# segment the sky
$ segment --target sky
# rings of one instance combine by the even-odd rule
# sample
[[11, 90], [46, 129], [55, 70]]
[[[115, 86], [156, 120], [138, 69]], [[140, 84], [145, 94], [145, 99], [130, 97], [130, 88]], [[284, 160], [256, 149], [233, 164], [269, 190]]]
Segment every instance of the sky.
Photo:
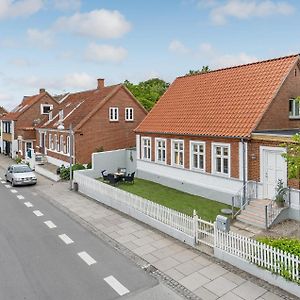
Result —
[[119, 83], [126, 79], [135, 83], [152, 78], [158, 77], [170, 82], [191, 70], [201, 69], [203, 65], [208, 65], [210, 69], [214, 69], [283, 56], [300, 52], [299, 24], [300, 0], [119, 0], [0, 0], [0, 105], [10, 110], [22, 101], [24, 95], [36, 95], [41, 87], [53, 94], [96, 88], [96, 78], [104, 78], [107, 85]]

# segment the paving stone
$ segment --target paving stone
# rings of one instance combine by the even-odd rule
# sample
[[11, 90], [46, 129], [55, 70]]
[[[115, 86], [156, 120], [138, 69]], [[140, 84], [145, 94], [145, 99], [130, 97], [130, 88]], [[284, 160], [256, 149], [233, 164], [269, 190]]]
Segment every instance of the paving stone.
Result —
[[259, 299], [268, 300], [279, 300], [284, 299], [270, 292], [266, 292], [266, 293], [262, 295]]
[[[123, 236], [119, 234], [121, 233], [117, 232], [112, 233], [115, 234], [117, 234], [118, 235], [116, 239], [119, 242], [123, 244], [124, 243], [135, 240], [137, 238], [131, 234], [125, 235]], [[108, 234], [111, 236], [112, 236], [112, 234]]]
[[150, 253], [154, 251], [155, 249], [154, 247], [148, 244], [147, 244], [133, 250], [133, 252], [137, 254], [137, 255], [141, 255]]
[[212, 264], [206, 267], [201, 269], [199, 272], [200, 273], [208, 278], [212, 280], [229, 272], [220, 266], [216, 264]]
[[223, 296], [224, 295], [231, 290], [237, 286], [236, 284], [229, 280], [223, 277], [219, 277], [215, 279], [204, 285], [205, 288], [219, 296]]
[[266, 290], [260, 287], [259, 286], [248, 281], [247, 281], [236, 288], [232, 290], [233, 293], [241, 297], [246, 300], [253, 300], [265, 294]]
[[192, 260], [199, 263], [204, 266], [208, 266], [212, 264], [212, 262], [205, 258], [200, 254], [199, 256], [199, 254]]
[[236, 295], [231, 292], [228, 292], [228, 293], [217, 299], [220, 300], [244, 300], [244, 299]]
[[170, 269], [164, 272], [173, 279], [176, 279], [174, 280], [178, 281], [183, 278], [185, 277], [185, 275], [181, 273], [174, 268]]
[[196, 262], [192, 260], [191, 260], [184, 263], [179, 264], [176, 268], [177, 270], [185, 275], [188, 275], [200, 270], [205, 267], [199, 263]]
[[205, 277], [197, 272], [195, 272], [185, 277], [178, 281], [181, 283], [181, 284], [190, 290], [193, 291], [197, 289], [205, 284], [209, 282], [209, 279]]
[[218, 298], [218, 296], [204, 288], [205, 287], [201, 287], [199, 288], [194, 291], [193, 292], [202, 299], [205, 300], [214, 300]]
[[138, 230], [133, 233], [136, 237], [141, 238], [145, 237], [149, 235], [149, 232], [147, 230], [143, 229], [142, 230]]
[[186, 249], [182, 250], [184, 251], [179, 252], [174, 255], [173, 254], [173, 259], [174, 258], [180, 262], [182, 262], [182, 263], [192, 259], [198, 257], [198, 254], [193, 252], [193, 251]]
[[133, 250], [139, 247], [139, 246], [134, 243], [135, 242], [130, 241], [122, 244], [124, 245], [124, 246], [130, 250]]
[[152, 254], [161, 259], [166, 257], [171, 256], [174, 258], [175, 253], [176, 253], [181, 250], [176, 246], [178, 245], [172, 245], [160, 249], [156, 249]]
[[172, 241], [166, 238], [162, 238], [164, 239], [158, 240], [153, 242], [152, 244], [155, 248], [159, 249], [163, 248], [172, 244]]
[[[142, 246], [147, 244], [151, 244], [152, 245], [153, 240], [149, 237], [146, 236], [146, 237], [141, 238], [137, 238], [133, 240], [135, 244], [139, 245], [137, 246]], [[154, 250], [157, 248], [153, 248]]]
[[174, 267], [178, 265], [178, 262], [174, 259], [170, 257], [168, 257], [161, 260], [159, 260], [153, 264], [155, 267], [164, 272], [165, 271]]
[[231, 272], [229, 272], [221, 276], [229, 280], [237, 285], [239, 285], [245, 282], [246, 280], [239, 276]]
[[145, 260], [151, 264], [152, 264], [160, 259], [158, 259], [158, 258], [154, 256], [150, 253], [146, 254], [143, 254], [142, 256]]

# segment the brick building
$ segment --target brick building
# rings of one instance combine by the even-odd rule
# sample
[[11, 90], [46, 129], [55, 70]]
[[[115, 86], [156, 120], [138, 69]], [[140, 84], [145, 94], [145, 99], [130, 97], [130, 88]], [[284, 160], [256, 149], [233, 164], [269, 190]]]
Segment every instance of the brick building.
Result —
[[[103, 150], [107, 151], [116, 149], [132, 147], [135, 146], [135, 135], [133, 131], [145, 117], [147, 112], [127, 89], [123, 84], [121, 84], [105, 87], [103, 79], [98, 79], [98, 84], [97, 89], [68, 94], [53, 111], [52, 119], [42, 124], [36, 129], [37, 133], [37, 145], [36, 152], [40, 152], [46, 156], [48, 162], [58, 166], [64, 165], [68, 165], [71, 148], [72, 146], [73, 161], [77, 163], [88, 164], [91, 160], [91, 154], [96, 151]], [[72, 126], [73, 135], [71, 140], [70, 133], [70, 126]]]
[[35, 148], [36, 144], [36, 135], [35, 128], [49, 118], [51, 114], [51, 110], [55, 109], [58, 105], [58, 102], [48, 93], [44, 89], [40, 89], [39, 94], [31, 96], [24, 96], [23, 101], [12, 111], [0, 117], [0, 128], [2, 133], [0, 143], [1, 153], [9, 155], [14, 158], [19, 155], [23, 157], [26, 151], [31, 148]]
[[281, 155], [286, 149], [280, 145], [291, 140], [291, 136], [299, 131], [300, 123], [299, 103], [295, 99], [300, 93], [300, 84], [299, 55], [294, 55], [280, 58], [212, 71], [207, 73], [190, 76], [178, 77], [144, 120], [136, 129], [137, 159], [137, 166], [139, 177], [153, 180], [189, 192], [231, 204], [231, 196], [240, 190], [245, 182], [249, 180], [257, 181], [263, 198], [274, 198], [275, 187], [279, 179], [283, 180], [284, 184], [288, 185], [287, 166]]

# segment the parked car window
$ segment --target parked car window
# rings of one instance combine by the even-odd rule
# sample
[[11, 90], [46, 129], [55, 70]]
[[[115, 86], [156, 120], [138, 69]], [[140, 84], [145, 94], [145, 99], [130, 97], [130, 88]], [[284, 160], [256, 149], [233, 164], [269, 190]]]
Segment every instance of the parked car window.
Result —
[[23, 173], [32, 172], [32, 170], [27, 166], [17, 166], [16, 168], [15, 166], [13, 172], [16, 173]]

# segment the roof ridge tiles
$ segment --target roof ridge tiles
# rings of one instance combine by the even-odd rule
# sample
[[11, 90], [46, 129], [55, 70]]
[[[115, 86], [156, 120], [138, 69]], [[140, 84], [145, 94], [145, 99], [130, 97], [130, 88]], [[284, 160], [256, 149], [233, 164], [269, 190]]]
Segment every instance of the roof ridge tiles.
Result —
[[214, 73], [226, 70], [234, 69], [248, 66], [265, 63], [273, 61], [286, 59], [288, 58], [295, 57], [295, 58], [300, 56], [300, 53], [296, 53], [298, 54], [293, 54], [275, 58], [253, 62], [237, 65], [226, 67], [221, 68], [213, 70], [206, 72], [196, 73], [198, 74], [186, 75], [178, 76], [177, 79], [193, 77]]

